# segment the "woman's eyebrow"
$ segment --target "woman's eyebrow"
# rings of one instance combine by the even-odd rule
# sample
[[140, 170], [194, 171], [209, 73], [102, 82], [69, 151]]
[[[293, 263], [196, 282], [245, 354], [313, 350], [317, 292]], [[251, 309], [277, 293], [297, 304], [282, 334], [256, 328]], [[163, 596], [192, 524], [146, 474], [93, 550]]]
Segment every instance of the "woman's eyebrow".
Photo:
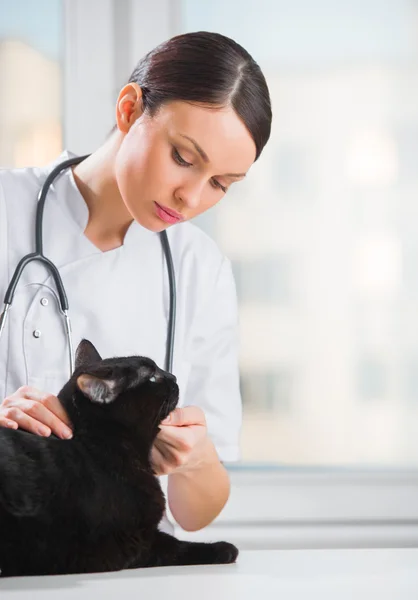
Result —
[[[191, 142], [194, 146], [196, 150], [202, 158], [205, 163], [209, 163], [211, 161], [206, 153], [196, 141], [192, 138], [184, 134], [180, 134], [180, 136], [186, 139]], [[245, 177], [247, 173], [240, 173], [236, 174], [228, 173], [230, 174], [225, 174], [222, 176], [229, 177], [238, 178]]]
[[210, 162], [210, 160], [206, 153], [199, 145], [194, 139], [184, 134], [180, 134], [180, 136], [186, 139], [191, 142], [206, 164]]

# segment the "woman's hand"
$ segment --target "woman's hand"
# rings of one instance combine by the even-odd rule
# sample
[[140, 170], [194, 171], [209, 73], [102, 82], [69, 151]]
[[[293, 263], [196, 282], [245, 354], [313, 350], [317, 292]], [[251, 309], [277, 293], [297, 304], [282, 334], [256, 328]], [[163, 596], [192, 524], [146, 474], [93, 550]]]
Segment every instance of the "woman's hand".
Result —
[[188, 406], [183, 408], [176, 408], [160, 425], [160, 431], [151, 450], [151, 463], [157, 475], [164, 475], [176, 472], [185, 472], [198, 468], [206, 462], [211, 444], [207, 434], [206, 420], [204, 413], [198, 406]]
[[0, 426], [7, 427], [15, 429], [19, 428], [42, 436], [47, 437], [52, 433], [63, 439], [69, 439], [72, 437], [71, 424], [67, 415], [57, 397], [51, 394], [47, 394], [40, 391], [35, 388], [27, 386], [23, 386], [11, 395], [5, 398], [2, 404], [0, 404]]

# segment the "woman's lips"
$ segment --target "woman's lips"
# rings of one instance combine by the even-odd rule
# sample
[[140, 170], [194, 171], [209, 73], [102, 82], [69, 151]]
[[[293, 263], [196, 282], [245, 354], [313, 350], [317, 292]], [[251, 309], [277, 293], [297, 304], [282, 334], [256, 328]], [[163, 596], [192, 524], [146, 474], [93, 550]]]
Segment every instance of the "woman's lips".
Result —
[[184, 220], [184, 217], [179, 213], [171, 209], [162, 206], [155, 202], [156, 210], [158, 217], [165, 222], [170, 224], [174, 224]]

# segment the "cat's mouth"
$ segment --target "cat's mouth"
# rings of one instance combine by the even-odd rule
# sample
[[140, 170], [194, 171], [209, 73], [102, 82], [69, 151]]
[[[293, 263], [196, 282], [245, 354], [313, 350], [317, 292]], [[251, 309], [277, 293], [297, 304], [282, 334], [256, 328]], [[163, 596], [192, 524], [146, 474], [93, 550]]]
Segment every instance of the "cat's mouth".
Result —
[[166, 418], [176, 407], [178, 403], [179, 399], [179, 390], [177, 384], [174, 389], [170, 393], [167, 398], [162, 405], [157, 418], [157, 424]]
[[179, 399], [179, 390], [177, 386], [176, 387], [170, 395], [167, 402], [167, 414], [166, 416], [175, 409], [178, 403]]

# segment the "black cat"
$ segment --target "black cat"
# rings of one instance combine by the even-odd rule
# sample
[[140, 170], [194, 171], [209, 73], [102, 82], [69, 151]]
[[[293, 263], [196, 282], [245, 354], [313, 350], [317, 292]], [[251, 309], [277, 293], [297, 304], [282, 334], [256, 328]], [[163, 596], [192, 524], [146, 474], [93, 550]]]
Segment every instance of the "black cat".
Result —
[[175, 377], [158, 368], [152, 360], [142, 357], [113, 358], [102, 360], [92, 344], [84, 339], [77, 348], [75, 372], [58, 395], [73, 425], [73, 439], [62, 440], [55, 437], [43, 438], [24, 431], [0, 428], [0, 562], [1, 576], [35, 575], [111, 571], [129, 568], [176, 565], [232, 563], [238, 555], [237, 547], [225, 542], [208, 544], [181, 541], [157, 529], [165, 507], [165, 500], [158, 479], [153, 472], [149, 458], [151, 448], [159, 429], [158, 424], [177, 406], [178, 388]]

